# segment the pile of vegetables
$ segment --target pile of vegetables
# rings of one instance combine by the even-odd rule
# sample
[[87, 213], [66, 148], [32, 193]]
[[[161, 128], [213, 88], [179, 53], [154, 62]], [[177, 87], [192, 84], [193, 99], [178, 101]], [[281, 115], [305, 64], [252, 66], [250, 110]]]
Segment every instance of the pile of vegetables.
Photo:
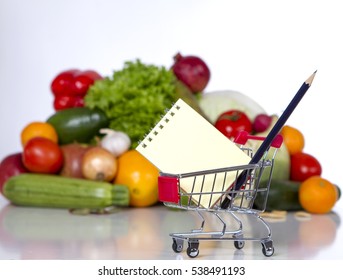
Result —
[[[182, 84], [175, 75], [174, 70], [143, 63], [139, 60], [126, 62], [122, 70], [115, 71], [111, 77], [103, 77], [94, 70], [69, 69], [61, 72], [52, 80], [51, 91], [54, 97], [53, 106], [56, 112], [43, 121], [36, 121], [28, 123], [21, 132], [22, 151], [4, 158], [0, 166], [0, 192], [14, 204], [29, 206], [76, 208], [85, 208], [113, 206], [149, 206], [157, 202], [157, 180], [146, 180], [146, 185], [142, 184], [146, 175], [142, 174], [142, 180], [138, 181], [133, 177], [140, 172], [146, 172], [148, 177], [158, 176], [158, 170], [145, 159], [134, 152], [130, 153], [147, 132], [158, 120], [168, 107], [180, 97], [188, 101], [197, 111], [201, 111], [191, 90], [192, 82], [187, 85]], [[196, 67], [193, 56], [189, 61], [192, 65], [185, 73]], [[146, 189], [151, 189], [152, 198], [143, 196]], [[197, 73], [190, 73], [187, 77], [192, 77], [197, 84]], [[129, 175], [121, 166], [121, 161], [126, 170], [131, 170]], [[206, 81], [202, 77], [202, 85]], [[137, 189], [137, 183], [142, 190]], [[182, 64], [187, 67], [188, 62]]]
[[144, 64], [139, 60], [132, 62], [126, 62], [122, 70], [114, 72], [112, 77], [108, 77], [95, 83], [89, 90], [85, 100], [86, 107], [94, 109], [98, 108], [104, 111], [109, 119], [109, 128], [127, 133], [132, 142], [132, 148], [136, 147], [145, 134], [149, 131], [164, 113], [165, 109], [170, 107], [172, 103], [177, 100], [176, 89], [176, 79], [172, 72], [163, 67], [158, 67], [154, 65], [148, 65]]
[[[196, 56], [182, 56], [179, 52], [174, 58], [174, 64], [169, 68], [146, 64], [139, 60], [125, 62], [124, 67], [106, 78], [93, 70], [70, 69], [61, 72], [52, 80], [51, 91], [54, 97], [53, 105], [55, 112], [45, 120], [38, 122], [30, 122], [23, 129], [21, 135], [22, 151], [8, 156], [0, 163], [0, 191], [12, 202], [19, 205], [49, 207], [76, 208], [86, 208], [116, 206], [135, 206], [144, 207], [157, 204], [157, 180], [151, 180], [151, 176], [158, 177], [158, 170], [145, 159], [136, 153], [134, 149], [165, 112], [180, 97], [202, 115], [222, 133], [233, 140], [239, 131], [243, 130], [259, 136], [266, 136], [278, 118], [274, 115], [267, 115], [264, 109], [254, 100], [240, 92], [228, 90], [213, 92], [204, 92], [211, 76], [209, 68], [203, 60]], [[266, 210], [300, 210], [313, 211], [305, 206], [301, 199], [301, 184], [308, 179], [321, 176], [321, 169], [306, 175], [301, 173], [310, 156], [301, 149], [295, 153], [286, 142], [291, 138], [284, 135], [285, 143], [279, 149], [275, 164], [271, 189]], [[142, 178], [148, 174], [146, 182], [137, 182], [131, 175], [138, 171]], [[332, 204], [323, 213], [330, 211], [340, 195], [340, 189], [335, 185], [336, 195]], [[316, 184], [311, 183], [312, 189], [324, 182], [318, 179]], [[247, 142], [255, 151], [257, 143]], [[122, 170], [125, 163], [125, 170], [130, 170], [131, 174], [127, 174]]]

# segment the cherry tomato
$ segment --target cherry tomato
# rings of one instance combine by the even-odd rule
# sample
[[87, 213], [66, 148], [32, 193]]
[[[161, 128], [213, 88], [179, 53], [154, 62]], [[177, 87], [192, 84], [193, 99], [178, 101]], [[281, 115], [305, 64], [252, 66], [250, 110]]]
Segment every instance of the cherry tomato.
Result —
[[71, 85], [72, 92], [75, 94], [85, 96], [90, 86], [93, 85], [96, 80], [102, 79], [102, 77], [96, 72], [92, 70], [86, 70], [88, 71], [83, 71], [79, 73], [75, 76], [73, 81]]
[[82, 96], [74, 95], [60, 95], [55, 97], [53, 105], [55, 110], [57, 111], [62, 110], [68, 108], [80, 107], [84, 107], [84, 100]]
[[313, 156], [309, 154], [303, 152], [299, 152], [292, 155], [291, 156], [291, 172], [290, 179], [293, 181], [303, 182], [304, 181], [310, 177], [315, 176], [320, 176], [322, 171], [321, 165], [317, 159]]
[[52, 93], [56, 96], [64, 94], [73, 94], [72, 89], [72, 84], [76, 75], [81, 72], [77, 69], [72, 69], [61, 72], [54, 79], [51, 84], [51, 89]]
[[36, 137], [28, 141], [24, 148], [23, 155], [23, 164], [29, 171], [37, 173], [46, 173], [53, 174], [58, 172], [62, 168], [63, 162], [63, 155], [62, 151], [58, 145], [49, 139], [40, 137]]
[[243, 130], [249, 132], [247, 133], [251, 133], [252, 129], [252, 123], [248, 117], [244, 112], [237, 110], [229, 110], [229, 111], [222, 113], [218, 118], [215, 124], [215, 127], [228, 138], [233, 139], [235, 138], [238, 132]]

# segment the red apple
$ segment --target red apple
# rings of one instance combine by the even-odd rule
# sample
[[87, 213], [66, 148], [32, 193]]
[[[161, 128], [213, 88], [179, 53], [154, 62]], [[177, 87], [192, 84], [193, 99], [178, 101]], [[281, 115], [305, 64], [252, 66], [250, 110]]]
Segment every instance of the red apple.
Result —
[[28, 171], [23, 164], [22, 159], [22, 154], [21, 152], [9, 155], [2, 160], [0, 164], [0, 191], [2, 194], [4, 184], [10, 177], [24, 173], [28, 172]]

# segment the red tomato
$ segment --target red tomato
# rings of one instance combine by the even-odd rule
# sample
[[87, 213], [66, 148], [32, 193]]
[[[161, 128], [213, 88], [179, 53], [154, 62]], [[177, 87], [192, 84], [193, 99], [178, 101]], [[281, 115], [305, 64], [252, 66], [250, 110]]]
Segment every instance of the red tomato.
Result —
[[56, 111], [61, 110], [68, 108], [80, 107], [84, 107], [84, 99], [82, 96], [74, 95], [60, 95], [55, 97], [53, 105]]
[[23, 155], [23, 164], [29, 171], [37, 173], [49, 173], [53, 174], [58, 172], [62, 168], [63, 162], [63, 155], [62, 151], [58, 145], [49, 139], [40, 137], [35, 137], [28, 141], [24, 148]]
[[322, 171], [321, 165], [317, 159], [313, 156], [309, 154], [303, 152], [299, 152], [292, 155], [291, 156], [291, 172], [290, 179], [293, 181], [297, 181], [302, 182], [309, 178], [309, 177], [316, 176], [320, 176]]
[[102, 77], [96, 72], [92, 70], [86, 70], [88, 71], [83, 71], [77, 74], [74, 79], [71, 86], [73, 93], [75, 94], [85, 96], [90, 86], [93, 85], [96, 80], [102, 79]]
[[55, 96], [61, 95], [64, 94], [64, 95], [73, 94], [72, 89], [72, 84], [76, 75], [81, 72], [77, 69], [71, 69], [62, 72], [57, 75], [54, 79], [51, 84], [51, 90]]
[[227, 137], [231, 139], [235, 138], [238, 132], [243, 130], [249, 132], [247, 133], [251, 133], [252, 129], [252, 123], [248, 117], [244, 112], [237, 110], [231, 110], [221, 114], [218, 118], [215, 124], [215, 127]]

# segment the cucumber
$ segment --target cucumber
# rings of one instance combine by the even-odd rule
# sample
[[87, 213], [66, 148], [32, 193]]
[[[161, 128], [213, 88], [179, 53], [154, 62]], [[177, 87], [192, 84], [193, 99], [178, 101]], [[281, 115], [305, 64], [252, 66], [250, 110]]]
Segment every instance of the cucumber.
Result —
[[[304, 210], [300, 204], [298, 196], [299, 188], [301, 183], [287, 180], [278, 180], [276, 179], [271, 181], [269, 193], [267, 198], [266, 211], [280, 210], [291, 211], [299, 211]], [[255, 199], [254, 204], [257, 209], [263, 209], [265, 201], [265, 194], [259, 193], [258, 194]]]
[[104, 112], [99, 109], [92, 109], [84, 107], [79, 107], [75, 108], [70, 108], [58, 111], [48, 118], [47, 121], [49, 123], [54, 127], [58, 135], [59, 143], [60, 145], [67, 144], [75, 142], [84, 143], [89, 143], [95, 136], [99, 134], [99, 129], [108, 127], [109, 121], [107, 117]]
[[98, 209], [113, 206], [129, 206], [129, 191], [127, 187], [123, 185], [113, 184], [106, 182], [100, 182], [83, 179], [69, 178], [56, 175], [51, 175], [27, 173], [23, 173], [12, 177], [5, 183], [3, 191], [4, 196], [15, 205], [24, 206], [60, 208], [71, 208], [75, 209], [84, 208]]
[[[299, 201], [299, 189], [302, 182], [298, 182], [287, 180], [272, 179], [266, 205], [266, 211], [280, 210], [291, 211], [304, 211], [304, 210]], [[256, 197], [254, 202], [254, 206], [258, 209], [263, 209], [265, 201], [265, 193], [258, 193]], [[338, 195], [337, 202], [341, 196], [341, 191], [338, 185], [335, 185], [338, 191]]]

